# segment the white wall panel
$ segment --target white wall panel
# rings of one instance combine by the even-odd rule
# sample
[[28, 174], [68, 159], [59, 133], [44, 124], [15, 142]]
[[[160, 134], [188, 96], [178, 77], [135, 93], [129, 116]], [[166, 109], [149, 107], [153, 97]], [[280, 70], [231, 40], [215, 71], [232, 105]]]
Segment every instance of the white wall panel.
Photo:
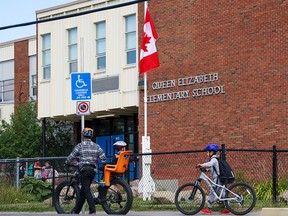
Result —
[[28, 54], [29, 56], [36, 55], [36, 37], [32, 39], [29, 39], [29, 47]]
[[0, 61], [5, 61], [9, 60], [14, 59], [14, 43], [10, 43], [12, 44], [0, 44]]
[[10, 123], [11, 117], [10, 119], [10, 115], [14, 113], [14, 103], [10, 104], [0, 104], [1, 116], [0, 115], [1, 119], [0, 117], [1, 120], [5, 120], [6, 122]]

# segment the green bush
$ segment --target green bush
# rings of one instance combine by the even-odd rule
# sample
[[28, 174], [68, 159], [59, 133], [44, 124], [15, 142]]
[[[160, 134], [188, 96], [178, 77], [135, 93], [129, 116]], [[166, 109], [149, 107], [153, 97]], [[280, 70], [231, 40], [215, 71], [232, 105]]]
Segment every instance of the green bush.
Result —
[[[264, 181], [263, 181], [255, 185], [255, 190], [257, 198], [258, 199], [260, 200], [271, 201], [273, 197], [273, 183], [271, 179], [268, 180]], [[278, 195], [282, 194], [284, 191], [288, 190], [288, 180], [285, 178], [279, 178], [277, 184], [277, 191]]]
[[21, 184], [21, 189], [26, 192], [30, 193], [34, 198], [35, 201], [40, 201], [40, 202], [49, 198], [52, 196], [52, 185], [41, 180], [36, 180], [35, 178], [31, 177], [26, 177]]
[[243, 172], [237, 172], [235, 175], [235, 181], [238, 182], [243, 182], [249, 184], [251, 184], [252, 180], [250, 179], [246, 176], [245, 176]]

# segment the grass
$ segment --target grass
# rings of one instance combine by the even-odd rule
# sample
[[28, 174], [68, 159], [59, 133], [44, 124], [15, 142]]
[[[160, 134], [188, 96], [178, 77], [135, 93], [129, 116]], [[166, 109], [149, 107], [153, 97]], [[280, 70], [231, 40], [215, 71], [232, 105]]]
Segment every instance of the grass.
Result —
[[[18, 190], [12, 186], [6, 185], [0, 185], [0, 211], [5, 212], [55, 212], [55, 210], [51, 203], [51, 200], [47, 202], [38, 202], [34, 201], [32, 196], [28, 193]], [[156, 199], [145, 201], [138, 197], [134, 197], [132, 209], [130, 210], [137, 211], [154, 211], [152, 210], [161, 211], [166, 211], [168, 210], [173, 211], [177, 211], [175, 204], [171, 203], [161, 203]], [[254, 211], [260, 211], [264, 207], [282, 207], [287, 208], [288, 204], [281, 202], [273, 203], [272, 201], [262, 200], [257, 200], [256, 207], [255, 205]], [[97, 206], [97, 211], [103, 211], [102, 206]], [[219, 209], [217, 205], [215, 205], [215, 209]], [[84, 208], [88, 209], [88, 205]]]
[[23, 192], [24, 191], [19, 190], [14, 187], [10, 185], [0, 185], [0, 195], [1, 193], [0, 200], [0, 204], [10, 204], [23, 203], [28, 202], [33, 200], [33, 196], [31, 194]]
[[0, 204], [0, 208], [2, 212], [53, 212], [56, 210], [49, 204], [45, 204], [44, 206], [42, 202], [28, 202], [26, 203], [6, 204]]

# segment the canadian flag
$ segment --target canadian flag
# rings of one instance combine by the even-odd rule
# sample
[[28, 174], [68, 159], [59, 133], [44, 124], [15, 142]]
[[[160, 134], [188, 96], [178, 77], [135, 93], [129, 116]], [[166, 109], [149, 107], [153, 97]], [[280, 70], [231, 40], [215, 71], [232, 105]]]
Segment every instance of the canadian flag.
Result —
[[151, 17], [147, 7], [146, 12], [144, 24], [144, 30], [142, 36], [142, 41], [140, 55], [139, 70], [140, 74], [142, 74], [152, 69], [159, 67], [159, 60], [157, 51], [156, 46], [156, 39], [158, 39], [158, 36]]

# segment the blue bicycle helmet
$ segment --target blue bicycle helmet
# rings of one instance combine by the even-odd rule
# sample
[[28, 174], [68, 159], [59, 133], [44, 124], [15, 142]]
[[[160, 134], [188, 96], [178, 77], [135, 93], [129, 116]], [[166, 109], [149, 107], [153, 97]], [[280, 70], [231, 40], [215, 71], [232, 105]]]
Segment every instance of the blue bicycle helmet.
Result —
[[82, 131], [82, 136], [89, 138], [92, 138], [93, 136], [93, 129], [89, 128], [84, 128]]
[[218, 145], [216, 144], [208, 144], [205, 148], [204, 150], [207, 151], [211, 151], [218, 152], [220, 149]]

